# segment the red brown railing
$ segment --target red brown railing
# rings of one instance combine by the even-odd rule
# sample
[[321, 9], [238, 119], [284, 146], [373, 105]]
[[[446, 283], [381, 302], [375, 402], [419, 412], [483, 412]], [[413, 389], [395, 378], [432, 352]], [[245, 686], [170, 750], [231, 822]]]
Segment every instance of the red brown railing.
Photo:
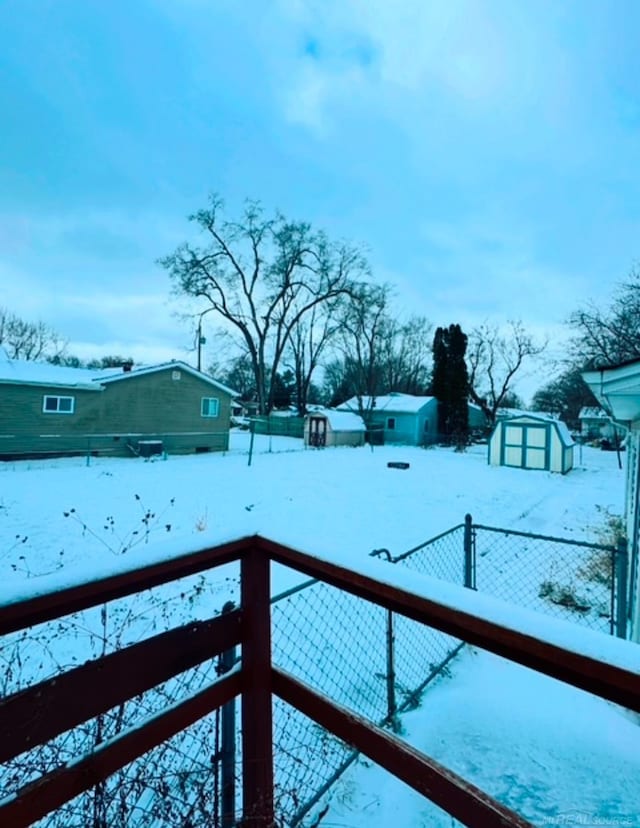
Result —
[[338, 704], [271, 663], [270, 563], [278, 563], [499, 655], [631, 709], [640, 712], [640, 676], [628, 668], [583, 655], [484, 618], [478, 611], [459, 609], [260, 537], [255, 536], [0, 607], [0, 636], [240, 560], [241, 607], [214, 619], [185, 624], [40, 682], [0, 700], [0, 761], [5, 762], [49, 740], [238, 644], [242, 647], [241, 665], [204, 688], [95, 748], [92, 752], [42, 775], [0, 802], [0, 826], [28, 826], [208, 714], [240, 696], [242, 704], [242, 827], [269, 828], [278, 824], [274, 804], [273, 737], [273, 698], [274, 694], [351, 745], [468, 826], [526, 826], [528, 822], [461, 777], [404, 743], [401, 739]]

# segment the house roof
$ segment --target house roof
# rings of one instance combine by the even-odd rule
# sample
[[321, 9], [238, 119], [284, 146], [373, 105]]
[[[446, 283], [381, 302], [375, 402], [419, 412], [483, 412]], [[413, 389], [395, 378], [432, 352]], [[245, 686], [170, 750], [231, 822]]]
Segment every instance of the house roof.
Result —
[[329, 422], [333, 431], [354, 432], [361, 432], [367, 430], [364, 422], [360, 416], [352, 412], [318, 407], [307, 416], [325, 416]]
[[618, 366], [582, 372], [582, 377], [604, 409], [615, 419], [622, 422], [632, 422], [640, 420], [640, 361], [636, 359]]
[[233, 397], [239, 397], [239, 393], [217, 381], [208, 375], [201, 372], [184, 362], [177, 359], [156, 365], [143, 367], [126, 372], [119, 369], [109, 369], [98, 372], [99, 376], [95, 380], [101, 384], [109, 384], [114, 382], [121, 381], [144, 375], [155, 373], [169, 369], [184, 371], [210, 384]]
[[[417, 396], [399, 393], [391, 393], [391, 394], [372, 398], [367, 396], [361, 397], [363, 410], [383, 411], [393, 413], [417, 413], [423, 409], [426, 405], [436, 399], [432, 396]], [[337, 407], [341, 411], [349, 411], [356, 412], [360, 409], [358, 397], [353, 397]]]
[[142, 367], [128, 372], [114, 368], [96, 370], [54, 365], [49, 363], [18, 360], [0, 359], [0, 383], [10, 384], [54, 386], [68, 388], [79, 388], [98, 391], [103, 390], [104, 386], [117, 381], [128, 380], [132, 378], [169, 369], [185, 371], [197, 377], [233, 397], [238, 396], [236, 392], [181, 361], [173, 361], [153, 366]]
[[94, 370], [74, 368], [46, 363], [20, 360], [0, 359], [0, 383], [11, 384], [29, 384], [101, 390], [95, 381], [101, 373]]
[[578, 415], [579, 419], [586, 419], [609, 420], [609, 415], [602, 408], [593, 406], [594, 407], [582, 407]]

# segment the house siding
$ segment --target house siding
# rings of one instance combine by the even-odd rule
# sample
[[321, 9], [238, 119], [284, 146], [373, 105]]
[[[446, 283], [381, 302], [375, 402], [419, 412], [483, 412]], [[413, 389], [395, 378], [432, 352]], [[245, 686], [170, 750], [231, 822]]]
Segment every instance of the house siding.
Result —
[[[116, 380], [96, 389], [64, 388], [57, 386], [0, 384], [0, 457], [54, 453], [58, 454], [91, 452], [130, 455], [134, 453], [139, 439], [161, 439], [166, 452], [178, 453], [200, 450], [226, 450], [228, 446], [231, 398], [228, 393], [177, 367]], [[75, 397], [75, 409], [73, 414], [45, 413], [42, 409], [44, 395]], [[219, 401], [218, 417], [201, 417], [201, 397], [216, 397]], [[171, 378], [179, 372], [180, 379]]]

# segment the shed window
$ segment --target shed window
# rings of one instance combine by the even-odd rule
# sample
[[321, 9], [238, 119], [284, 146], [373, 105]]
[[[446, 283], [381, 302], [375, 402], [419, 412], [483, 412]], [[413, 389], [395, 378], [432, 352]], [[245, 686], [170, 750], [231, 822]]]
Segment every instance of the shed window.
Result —
[[75, 398], [72, 396], [59, 396], [45, 395], [43, 399], [43, 412], [48, 413], [56, 413], [73, 414], [75, 407]]
[[201, 398], [201, 416], [214, 418], [218, 416], [219, 410], [219, 402], [218, 398]]
[[396, 424], [396, 419], [392, 417], [388, 418], [387, 419], [387, 429], [390, 430], [395, 430]]

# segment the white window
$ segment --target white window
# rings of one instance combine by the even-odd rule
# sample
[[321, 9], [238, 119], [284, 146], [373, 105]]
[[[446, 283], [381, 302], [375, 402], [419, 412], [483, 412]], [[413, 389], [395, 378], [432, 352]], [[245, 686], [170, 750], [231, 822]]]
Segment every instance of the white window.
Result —
[[59, 396], [45, 395], [43, 399], [43, 412], [48, 413], [54, 413], [73, 414], [75, 407], [75, 398], [72, 396]]
[[217, 417], [219, 412], [219, 402], [218, 398], [201, 398], [201, 417]]

